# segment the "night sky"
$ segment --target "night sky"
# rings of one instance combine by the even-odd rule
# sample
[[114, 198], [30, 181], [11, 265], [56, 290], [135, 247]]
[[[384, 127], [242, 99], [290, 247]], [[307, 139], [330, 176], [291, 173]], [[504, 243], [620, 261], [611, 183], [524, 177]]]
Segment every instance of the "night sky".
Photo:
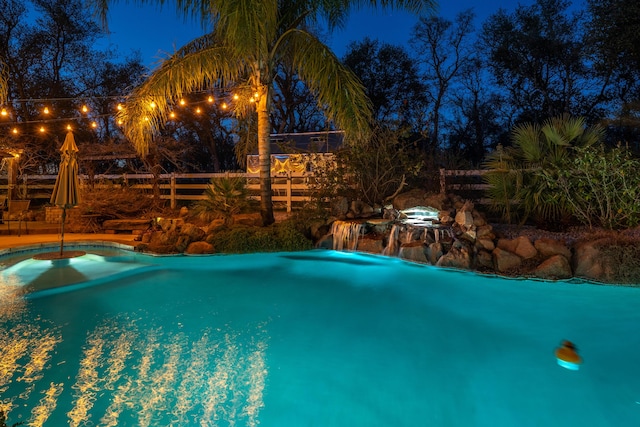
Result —
[[[111, 6], [108, 24], [111, 35], [104, 40], [105, 45], [110, 44], [117, 48], [121, 55], [126, 55], [134, 51], [140, 51], [143, 63], [151, 67], [159, 60], [193, 39], [205, 33], [198, 22], [191, 20], [186, 21], [176, 15], [175, 10], [171, 4], [161, 8], [151, 5], [140, 6], [129, 2], [119, 2]], [[343, 56], [349, 43], [368, 37], [392, 44], [403, 45], [409, 40], [412, 29], [417, 21], [416, 17], [403, 12], [365, 9], [352, 14], [347, 29], [334, 32], [329, 43], [339, 57]], [[472, 8], [477, 15], [476, 24], [478, 28], [486, 18], [502, 8], [510, 12], [514, 10], [517, 4], [531, 5], [534, 0], [524, 0], [516, 3], [511, 0], [446, 0], [440, 2], [439, 14], [450, 20], [461, 11]], [[583, 4], [584, 0], [574, 0], [575, 5]]]

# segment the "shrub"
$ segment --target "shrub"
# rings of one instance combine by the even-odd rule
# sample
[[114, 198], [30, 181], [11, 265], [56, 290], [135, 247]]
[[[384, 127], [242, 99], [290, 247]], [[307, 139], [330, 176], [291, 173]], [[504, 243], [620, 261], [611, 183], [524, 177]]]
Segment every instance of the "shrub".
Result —
[[223, 218], [228, 225], [233, 215], [244, 212], [249, 209], [250, 205], [248, 189], [246, 187], [246, 179], [241, 177], [230, 177], [228, 178], [212, 178], [204, 193], [205, 199], [195, 203], [193, 208], [194, 214], [208, 221], [217, 218]]
[[566, 220], [571, 215], [572, 209], [564, 193], [558, 192], [553, 182], [558, 179], [557, 174], [564, 169], [572, 148], [588, 147], [600, 144], [604, 136], [603, 128], [597, 127], [586, 128], [584, 119], [564, 116], [547, 120], [543, 126], [530, 123], [520, 125], [514, 128], [512, 135], [513, 146], [495, 151], [488, 156], [484, 166], [490, 171], [483, 178], [488, 185], [487, 196], [491, 199], [493, 208], [502, 213], [503, 219], [510, 223], [517, 218], [523, 223], [531, 217], [540, 224], [552, 224]]
[[564, 166], [544, 175], [549, 186], [562, 194], [564, 199], [568, 202], [574, 216], [582, 223], [591, 227], [595, 225], [609, 229], [635, 227], [640, 223], [640, 169], [640, 160], [632, 156], [627, 149], [620, 147], [607, 150], [602, 146], [577, 147], [572, 150], [573, 154]]
[[312, 242], [307, 238], [296, 228], [294, 223], [289, 221], [282, 221], [284, 222], [274, 224], [268, 227], [254, 227], [238, 226], [218, 231], [207, 240], [214, 246], [216, 252], [233, 253], [270, 252], [291, 251], [298, 251], [307, 250], [312, 248]]

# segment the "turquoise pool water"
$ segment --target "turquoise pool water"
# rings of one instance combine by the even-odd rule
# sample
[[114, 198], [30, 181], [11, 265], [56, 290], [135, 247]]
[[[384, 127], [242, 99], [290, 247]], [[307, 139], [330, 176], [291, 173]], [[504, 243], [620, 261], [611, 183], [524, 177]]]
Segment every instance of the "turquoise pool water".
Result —
[[[30, 426], [400, 426], [546, 426], [637, 426], [640, 419], [640, 289], [583, 284], [501, 279], [413, 264], [378, 256], [327, 251], [296, 253], [159, 258], [129, 253], [90, 254], [62, 265], [26, 259], [0, 272], [0, 406], [8, 416], [8, 425], [21, 421]], [[576, 372], [557, 365], [553, 352], [564, 338], [575, 342], [585, 363]]]

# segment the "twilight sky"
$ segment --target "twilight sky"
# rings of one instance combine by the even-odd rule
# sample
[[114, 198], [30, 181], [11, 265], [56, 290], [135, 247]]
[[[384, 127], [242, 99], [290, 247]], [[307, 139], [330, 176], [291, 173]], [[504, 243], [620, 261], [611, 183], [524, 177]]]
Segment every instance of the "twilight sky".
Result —
[[[162, 8], [150, 5], [141, 6], [121, 0], [111, 7], [108, 23], [111, 34], [104, 40], [104, 44], [110, 44], [117, 48], [120, 54], [126, 55], [134, 51], [140, 51], [143, 63], [152, 68], [162, 58], [204, 33], [197, 21], [186, 21], [176, 16], [174, 6], [170, 3]], [[347, 29], [334, 32], [329, 43], [339, 57], [343, 56], [349, 43], [361, 40], [366, 37], [397, 45], [405, 45], [418, 18], [403, 12], [366, 9], [352, 13]], [[535, 0], [521, 0], [517, 2], [509, 0], [441, 0], [438, 14], [452, 20], [461, 11], [472, 8], [476, 14], [476, 26], [480, 26], [488, 16], [503, 8], [510, 12], [519, 4], [530, 5]], [[582, 4], [584, 0], [573, 0], [574, 5]]]

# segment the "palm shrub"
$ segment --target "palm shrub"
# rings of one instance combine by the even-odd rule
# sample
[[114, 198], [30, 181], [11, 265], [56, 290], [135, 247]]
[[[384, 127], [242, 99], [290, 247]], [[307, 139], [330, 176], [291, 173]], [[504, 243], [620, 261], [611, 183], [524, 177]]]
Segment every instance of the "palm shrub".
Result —
[[632, 156], [628, 149], [620, 146], [608, 150], [602, 145], [583, 147], [575, 147], [569, 160], [559, 169], [544, 175], [549, 187], [559, 192], [568, 203], [576, 219], [589, 227], [600, 226], [609, 229], [634, 227], [640, 224], [640, 174], [640, 160]]
[[216, 218], [224, 218], [225, 224], [229, 225], [233, 215], [244, 212], [250, 208], [249, 192], [246, 186], [246, 179], [241, 177], [226, 177], [222, 178], [212, 178], [204, 193], [206, 198], [195, 203], [194, 208], [194, 213], [207, 221]]
[[488, 184], [487, 197], [491, 200], [493, 208], [501, 212], [505, 221], [510, 222], [518, 218], [522, 224], [530, 218], [541, 224], [554, 224], [571, 217], [572, 207], [564, 192], [557, 191], [557, 187], [552, 183], [557, 179], [560, 172], [565, 168], [574, 148], [588, 147], [601, 143], [604, 135], [603, 130], [599, 126], [587, 128], [584, 119], [565, 115], [547, 120], [542, 126], [531, 122], [514, 127], [511, 138], [513, 146], [495, 151], [488, 156], [484, 166], [489, 170], [484, 176], [484, 181]]

